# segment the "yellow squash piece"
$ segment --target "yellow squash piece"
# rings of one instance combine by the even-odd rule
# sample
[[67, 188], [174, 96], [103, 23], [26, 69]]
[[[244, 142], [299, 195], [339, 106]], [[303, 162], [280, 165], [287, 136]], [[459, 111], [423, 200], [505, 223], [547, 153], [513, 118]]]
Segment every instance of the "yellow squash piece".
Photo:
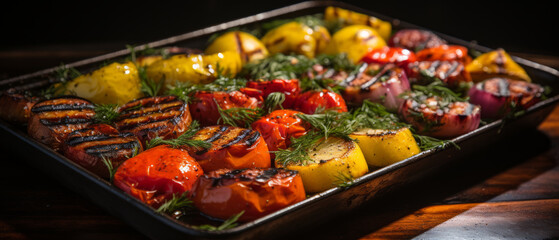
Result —
[[390, 22], [384, 21], [379, 19], [375, 17], [352, 11], [337, 7], [326, 7], [324, 18], [326, 22], [331, 22], [339, 24], [343, 26], [356, 25], [367, 25], [371, 27], [377, 31], [383, 39], [387, 41], [391, 35], [392, 27]]
[[121, 64], [116, 62], [94, 71], [88, 74], [82, 75], [67, 83], [65, 93], [75, 95], [89, 100], [97, 104], [124, 104], [132, 100], [133, 100], [143, 96], [140, 90], [140, 82], [137, 67], [131, 62]]
[[149, 78], [157, 82], [161, 81], [165, 81], [164, 86], [173, 86], [178, 82], [197, 84], [200, 83], [208, 83], [213, 81], [217, 76], [218, 71], [217, 68], [219, 66], [225, 76], [234, 76], [241, 70], [242, 64], [240, 56], [237, 52], [228, 51], [228, 52], [219, 53], [208, 55], [193, 54], [191, 55], [175, 55], [167, 59], [159, 60], [151, 64], [146, 67], [146, 73]]
[[236, 52], [240, 54], [243, 64], [249, 62], [265, 58], [269, 55], [268, 51], [264, 45], [259, 39], [252, 35], [248, 33], [240, 31], [233, 31], [224, 34], [215, 39], [205, 50], [205, 54], [213, 54], [221, 52], [230, 51]]
[[323, 27], [319, 26], [312, 28], [298, 22], [293, 21], [284, 24], [267, 32], [262, 39], [262, 41], [270, 53], [271, 54], [282, 53], [286, 54], [293, 53], [301, 54], [307, 57], [312, 58], [321, 53], [330, 41], [331, 37], [328, 31]]
[[493, 51], [485, 53], [481, 55], [474, 59], [471, 63], [466, 66], [466, 70], [469, 71], [473, 81], [475, 82], [479, 82], [489, 78], [496, 77], [503, 77], [517, 80], [521, 80], [531, 82], [530, 78], [522, 67], [514, 61], [508, 53], [502, 49], [498, 49]]
[[364, 129], [354, 133], [350, 136], [357, 139], [360, 147], [368, 164], [375, 167], [384, 167], [408, 158], [420, 152], [421, 151], [411, 132], [407, 127], [396, 130]]
[[362, 152], [358, 145], [354, 142], [345, 140], [338, 138], [330, 137], [314, 148], [309, 150], [308, 155], [313, 161], [305, 165], [289, 165], [284, 168], [298, 171], [302, 178], [304, 187], [306, 192], [311, 193], [321, 192], [336, 186], [338, 184], [342, 183], [344, 179], [348, 177], [355, 178], [362, 176], [368, 172], [368, 167]]
[[353, 25], [342, 28], [332, 36], [332, 40], [325, 49], [324, 53], [329, 54], [333, 54], [346, 53], [349, 59], [356, 63], [358, 63], [365, 54], [371, 50], [384, 47], [386, 43], [382, 37], [377, 33], [375, 29], [365, 25]]

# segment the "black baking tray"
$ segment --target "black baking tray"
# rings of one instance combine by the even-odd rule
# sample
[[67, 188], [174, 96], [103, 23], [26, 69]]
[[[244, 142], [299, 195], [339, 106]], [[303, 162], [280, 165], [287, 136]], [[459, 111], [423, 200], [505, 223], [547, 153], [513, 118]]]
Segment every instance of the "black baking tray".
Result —
[[[41, 169], [67, 186], [121, 219], [150, 238], [157, 239], [176, 239], [195, 238], [218, 239], [256, 239], [269, 238], [329, 219], [363, 205], [441, 169], [453, 162], [461, 161], [471, 154], [525, 129], [534, 129], [548, 116], [559, 100], [558, 92], [554, 90], [546, 100], [540, 102], [527, 110], [525, 114], [516, 118], [491, 122], [473, 131], [452, 140], [458, 147], [450, 147], [426, 151], [402, 161], [383, 168], [374, 170], [355, 180], [353, 185], [347, 188], [336, 187], [310, 197], [303, 201], [256, 220], [241, 224], [234, 228], [220, 231], [207, 231], [194, 229], [185, 223], [160, 213], [93, 174], [42, 144], [29, 137], [21, 126], [15, 126], [0, 120], [0, 135], [2, 142], [15, 151], [26, 154], [25, 160], [31, 165]], [[310, 14], [323, 13], [326, 6], [335, 6], [367, 14], [392, 22], [394, 29], [411, 28], [424, 28], [345, 3], [328, 1], [309, 1], [262, 13], [157, 41], [145, 45], [154, 48], [174, 46], [202, 49], [210, 36], [230, 28], [248, 26], [275, 19], [288, 18]], [[57, 68], [51, 68], [25, 75], [0, 81], [0, 90], [11, 88], [26, 90], [43, 87], [56, 81], [51, 77]], [[554, 89], [559, 89], [559, 72], [552, 68], [513, 56], [514, 60], [524, 68], [534, 81]], [[84, 72], [93, 69], [103, 62], [121, 59], [131, 52], [127, 49], [68, 64], [66, 65]], [[463, 45], [480, 52], [493, 50], [470, 42], [435, 32], [450, 43]], [[144, 48], [140, 45], [137, 50]]]

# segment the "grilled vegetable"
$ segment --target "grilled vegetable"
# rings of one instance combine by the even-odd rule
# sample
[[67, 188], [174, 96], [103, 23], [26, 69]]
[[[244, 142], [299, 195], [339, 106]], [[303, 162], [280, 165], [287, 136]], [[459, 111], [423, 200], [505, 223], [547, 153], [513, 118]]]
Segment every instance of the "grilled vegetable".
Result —
[[337, 7], [327, 7], [325, 11], [324, 18], [328, 25], [332, 25], [344, 27], [350, 25], [367, 25], [371, 27], [377, 31], [384, 40], [388, 40], [390, 36], [392, 30], [392, 26], [389, 22], [383, 21], [375, 17], [344, 9]]
[[64, 141], [68, 134], [76, 130], [84, 128], [90, 124], [95, 114], [94, 105], [90, 102], [84, 99], [72, 96], [61, 97], [48, 100], [44, 100], [37, 103], [31, 108], [31, 114], [28, 125], [28, 134], [33, 138], [46, 145], [56, 151], [60, 150], [61, 145]]
[[104, 161], [111, 161], [110, 165], [115, 169], [123, 162], [129, 158], [142, 151], [142, 147], [140, 142], [137, 137], [129, 133], [120, 133], [112, 126], [105, 124], [90, 124], [88, 127], [77, 130], [69, 134], [62, 148], [62, 152], [66, 157], [97, 175], [104, 178], [109, 178], [111, 174]]
[[146, 67], [146, 76], [156, 82], [164, 81], [165, 82], [164, 86], [175, 86], [177, 82], [190, 83], [190, 84], [205, 83], [209, 83], [216, 79], [217, 75], [220, 70], [222, 74], [234, 76], [241, 70], [242, 62], [239, 53], [230, 51], [208, 55], [193, 54], [191, 55], [176, 55], [169, 58], [160, 60], [153, 63]]
[[223, 169], [210, 172], [200, 177], [193, 190], [193, 195], [192, 199], [195, 206], [203, 213], [214, 218], [225, 219], [244, 210], [244, 214], [237, 220], [245, 222], [251, 221], [301, 201], [306, 197], [301, 178], [295, 171], [271, 168], [265, 169], [247, 169], [237, 170]]
[[481, 106], [481, 116], [484, 118], [494, 119], [503, 117], [512, 111], [516, 111], [526, 109], [540, 101], [545, 89], [537, 84], [522, 81], [503, 78], [492, 78], [483, 81], [476, 84], [469, 90], [470, 102]]
[[466, 47], [457, 45], [448, 45], [440, 45], [435, 47], [429, 48], [424, 49], [416, 53], [417, 61], [459, 61], [465, 65], [469, 64], [471, 62], [471, 58], [468, 54], [468, 50]]
[[406, 72], [411, 83], [427, 84], [432, 82], [437, 79], [443, 81], [448, 86], [452, 88], [458, 88], [462, 84], [469, 83], [472, 81], [469, 72], [465, 70], [463, 63], [454, 60], [452, 61], [419, 61], [409, 64]]
[[334, 110], [340, 112], [347, 112], [348, 110], [345, 101], [342, 96], [334, 92], [324, 89], [320, 91], [312, 90], [300, 94], [297, 101], [294, 105], [294, 109], [302, 112], [308, 114], [313, 114], [320, 110]]
[[[194, 120], [196, 120], [200, 122], [202, 126], [209, 126], [223, 123], [221, 114], [223, 110], [236, 109], [244, 109], [250, 111], [257, 108], [260, 101], [257, 98], [251, 97], [239, 91], [226, 92], [220, 91], [209, 92], [205, 91], [195, 92], [193, 96], [194, 100], [191, 104], [190, 112]], [[235, 123], [239, 125], [243, 123]]]
[[[410, 89], [410, 85], [405, 73], [404, 70], [392, 64], [387, 64], [377, 71], [371, 71], [374, 69], [364, 68], [365, 70], [352, 77], [347, 78], [343, 84], [347, 86], [342, 93], [345, 100], [351, 105], [360, 106], [366, 100], [379, 103], [386, 107], [388, 111], [396, 112], [404, 101], [399, 95]], [[367, 63], [362, 66], [367, 68]], [[372, 65], [369, 67], [377, 67]]]
[[418, 133], [438, 138], [452, 138], [469, 132], [475, 130], [479, 126], [480, 120], [480, 107], [470, 103], [451, 90], [443, 86], [442, 81], [436, 81], [426, 86], [414, 85], [412, 91], [403, 97], [407, 99], [401, 107], [399, 112], [401, 117], [415, 128]]
[[405, 48], [415, 52], [428, 48], [431, 48], [446, 44], [447, 42], [432, 32], [426, 30], [414, 29], [402, 29], [393, 34], [389, 40], [388, 45], [392, 47], [396, 47]]
[[188, 154], [186, 150], [174, 148], [164, 145], [159, 146], [149, 149], [123, 162], [116, 171], [113, 182], [115, 186], [134, 197], [151, 206], [157, 208], [166, 201], [171, 199], [175, 196], [180, 196], [185, 192], [190, 190], [200, 176], [203, 175], [203, 170], [195, 160]]
[[369, 64], [373, 63], [378, 64], [382, 64], [382, 65], [391, 63], [395, 64], [400, 67], [405, 67], [410, 63], [416, 61], [416, 55], [411, 51], [407, 49], [396, 47], [391, 47], [385, 46], [385, 47], [373, 49], [373, 50], [365, 54], [360, 61]]
[[520, 80], [524, 81], [531, 82], [531, 79], [520, 65], [516, 63], [506, 51], [502, 49], [497, 49], [497, 50], [488, 52], [481, 55], [475, 58], [471, 63], [466, 66], [466, 70], [470, 72], [471, 75], [474, 82], [482, 81], [489, 78], [496, 77], [508, 78], [514, 80]]
[[357, 139], [360, 147], [367, 162], [370, 166], [383, 167], [401, 161], [421, 152], [421, 150], [408, 127], [395, 130], [367, 129], [362, 129], [352, 134], [351, 137]]
[[120, 107], [119, 114], [120, 114], [115, 123], [117, 129], [121, 132], [127, 132], [132, 133], [138, 137], [143, 144], [152, 139], [159, 137], [165, 139], [176, 138], [187, 130], [192, 121], [192, 118], [189, 111], [189, 107], [186, 103], [175, 96], [159, 96], [157, 97], [150, 97], [138, 99], [130, 102]]
[[302, 112], [286, 109], [274, 111], [256, 121], [252, 124], [252, 128], [260, 132], [264, 140], [265, 140], [270, 151], [275, 151], [279, 149], [287, 149], [291, 144], [291, 138], [297, 138], [306, 134], [310, 126], [295, 115], [302, 114]]
[[346, 176], [353, 178], [360, 177], [368, 172], [368, 168], [367, 163], [359, 146], [354, 142], [334, 137], [330, 137], [326, 139], [322, 139], [320, 143], [313, 148], [308, 150], [308, 154], [310, 161], [305, 164], [288, 163], [284, 166], [280, 163], [276, 161], [276, 167], [284, 167], [290, 170], [294, 170], [298, 171], [302, 178], [305, 191], [309, 193], [315, 193], [324, 191], [335, 186], [340, 183], [340, 178]]
[[240, 31], [231, 31], [220, 36], [213, 41], [205, 50], [205, 54], [214, 54], [222, 52], [231, 51], [239, 53], [243, 64], [253, 61], [265, 58], [269, 55], [268, 51], [264, 45], [259, 39], [252, 35], [248, 33]]
[[378, 32], [374, 29], [365, 25], [351, 25], [341, 29], [332, 36], [332, 40], [327, 46], [324, 51], [325, 54], [334, 54], [345, 53], [352, 62], [355, 63], [359, 62], [365, 54], [375, 49], [385, 47], [386, 43]]
[[279, 92], [285, 94], [285, 100], [282, 104], [283, 108], [292, 108], [295, 103], [300, 92], [299, 81], [298, 79], [276, 79], [268, 81], [248, 81], [246, 85], [247, 88], [252, 88], [260, 90], [262, 99], [266, 99], [271, 93], [275, 92]]
[[72, 80], [65, 85], [64, 94], [72, 94], [89, 100], [97, 104], [122, 104], [138, 98], [142, 96], [140, 89], [140, 80], [136, 66], [132, 62], [128, 62], [121, 64], [116, 62], [96, 70], [88, 74], [82, 75]]
[[212, 144], [211, 147], [203, 149], [195, 148], [188, 148], [190, 154], [200, 165], [206, 172], [224, 168], [235, 169], [252, 168], [256, 167], [263, 168], [271, 167], [271, 161], [266, 142], [262, 139], [261, 135], [258, 131], [242, 128], [227, 126], [221, 126], [211, 126], [203, 128], [196, 133], [192, 138], [194, 140], [201, 140]]
[[272, 56], [273, 55], [279, 53], [289, 54], [290, 53], [302, 54], [309, 58], [313, 58], [317, 55], [322, 52], [330, 40], [331, 37], [328, 31], [324, 27], [318, 26], [310, 27], [302, 23], [296, 21], [292, 21], [277, 27], [267, 32], [261, 39], [264, 44]]
[[14, 123], [25, 124], [29, 121], [32, 106], [40, 99], [37, 97], [26, 96], [24, 93], [20, 93], [14, 89], [8, 89], [7, 91], [0, 93], [0, 106], [2, 106], [2, 111], [0, 111], [0, 118], [6, 121]]

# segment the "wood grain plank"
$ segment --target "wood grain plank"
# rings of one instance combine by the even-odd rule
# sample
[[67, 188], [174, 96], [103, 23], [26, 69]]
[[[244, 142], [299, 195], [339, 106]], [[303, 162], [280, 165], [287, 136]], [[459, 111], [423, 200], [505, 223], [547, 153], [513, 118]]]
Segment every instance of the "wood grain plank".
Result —
[[552, 239], [559, 238], [559, 200], [554, 199], [550, 200], [536, 200], [512, 202], [480, 203], [430, 206], [419, 210], [390, 224], [371, 234], [365, 236], [360, 239], [409, 239], [413, 238], [422, 239]]

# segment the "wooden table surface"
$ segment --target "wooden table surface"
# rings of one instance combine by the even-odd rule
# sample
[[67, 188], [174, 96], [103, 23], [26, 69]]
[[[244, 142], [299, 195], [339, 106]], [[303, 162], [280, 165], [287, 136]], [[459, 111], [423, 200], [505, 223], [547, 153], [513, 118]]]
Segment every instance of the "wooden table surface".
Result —
[[[324, 223], [289, 234], [289, 238], [336, 239], [508, 239], [559, 239], [559, 106], [539, 128], [517, 139], [506, 140], [477, 155], [472, 159], [431, 175], [426, 178], [374, 202]], [[21, 154], [0, 146], [3, 153], [0, 178], [0, 239], [147, 239], [142, 234], [83, 197], [69, 190], [42, 170], [28, 165], [21, 160]], [[33, 56], [11, 52], [9, 56], [0, 54], [0, 61], [10, 60], [11, 64], [37, 62], [55, 67], [59, 63], [40, 61], [48, 58], [48, 52]], [[559, 69], [559, 57], [534, 56], [524, 55], [536, 61]]]

